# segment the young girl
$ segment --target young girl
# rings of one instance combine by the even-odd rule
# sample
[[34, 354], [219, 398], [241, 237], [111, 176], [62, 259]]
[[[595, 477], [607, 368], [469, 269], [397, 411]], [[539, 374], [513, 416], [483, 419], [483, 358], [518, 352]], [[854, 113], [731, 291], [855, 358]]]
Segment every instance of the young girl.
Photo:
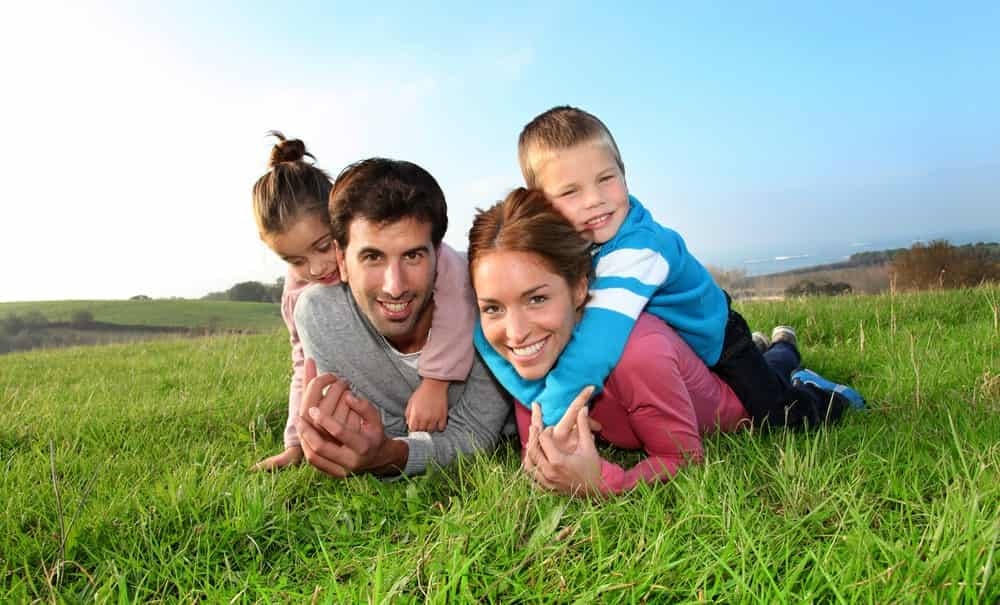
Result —
[[[329, 175], [304, 159], [306, 155], [315, 160], [300, 139], [286, 139], [280, 132], [271, 132], [279, 140], [271, 152], [268, 172], [257, 180], [253, 188], [254, 213], [261, 240], [289, 264], [281, 304], [281, 313], [290, 334], [293, 366], [284, 439], [285, 451], [256, 463], [256, 470], [271, 470], [299, 463], [303, 455], [294, 423], [298, 414], [302, 395], [305, 357], [294, 322], [294, 307], [304, 288], [329, 286], [340, 282], [336, 245], [330, 232], [328, 205], [331, 182]], [[410, 431], [438, 431], [444, 429], [447, 419], [447, 382], [466, 380], [472, 365], [474, 352], [471, 336], [475, 318], [468, 305], [449, 304], [464, 298], [452, 294], [471, 292], [465, 261], [452, 249], [442, 242], [438, 254], [438, 269], [434, 289], [441, 292], [433, 314], [430, 336], [420, 359], [419, 372], [423, 380], [408, 402], [405, 418]]]

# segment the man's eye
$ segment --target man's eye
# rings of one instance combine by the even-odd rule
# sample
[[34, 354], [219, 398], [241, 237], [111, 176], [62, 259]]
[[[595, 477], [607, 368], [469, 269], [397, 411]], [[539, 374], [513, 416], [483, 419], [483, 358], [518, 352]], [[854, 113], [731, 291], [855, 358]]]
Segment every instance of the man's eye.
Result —
[[404, 259], [411, 261], [421, 258], [421, 253], [419, 252], [409, 252], [404, 255]]
[[375, 262], [379, 260], [379, 255], [375, 254], [366, 254], [362, 256], [362, 261], [367, 262]]

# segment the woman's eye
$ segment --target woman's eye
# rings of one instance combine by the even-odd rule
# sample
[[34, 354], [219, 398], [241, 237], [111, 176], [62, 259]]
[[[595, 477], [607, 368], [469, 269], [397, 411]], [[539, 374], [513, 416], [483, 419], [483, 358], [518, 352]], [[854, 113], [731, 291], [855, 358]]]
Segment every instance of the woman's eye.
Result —
[[495, 305], [488, 305], [480, 307], [480, 313], [486, 315], [490, 315], [495, 314], [499, 312], [499, 307]]
[[328, 242], [327, 243], [317, 246], [316, 250], [322, 253], [324, 253], [330, 250], [332, 244]]
[[543, 295], [533, 295], [529, 300], [529, 304], [539, 304], [544, 303], [547, 299], [547, 297]]

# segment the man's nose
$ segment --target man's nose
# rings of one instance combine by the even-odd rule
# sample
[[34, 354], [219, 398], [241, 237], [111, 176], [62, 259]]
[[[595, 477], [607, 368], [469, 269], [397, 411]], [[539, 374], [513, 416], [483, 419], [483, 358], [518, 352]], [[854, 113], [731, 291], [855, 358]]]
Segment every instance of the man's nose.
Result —
[[383, 290], [389, 297], [397, 298], [403, 295], [406, 291], [406, 283], [405, 274], [398, 262], [389, 262], [383, 275]]

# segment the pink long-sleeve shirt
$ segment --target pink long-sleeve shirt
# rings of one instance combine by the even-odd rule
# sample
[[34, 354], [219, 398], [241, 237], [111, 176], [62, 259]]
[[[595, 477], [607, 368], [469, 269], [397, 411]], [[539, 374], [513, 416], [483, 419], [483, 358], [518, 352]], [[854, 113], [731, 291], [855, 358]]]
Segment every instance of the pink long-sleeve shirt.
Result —
[[[475, 308], [473, 291], [469, 282], [467, 264], [464, 257], [442, 242], [438, 250], [437, 274], [434, 286], [435, 306], [428, 340], [420, 356], [418, 372], [422, 377], [448, 381], [464, 381], [468, 376], [472, 366], [474, 354], [472, 335], [475, 319]], [[285, 448], [300, 445], [294, 421], [298, 415], [303, 391], [305, 355], [294, 321], [295, 306], [301, 293], [309, 286], [326, 287], [299, 278], [289, 269], [284, 284], [281, 302], [281, 314], [290, 334], [292, 369], [288, 403], [288, 414], [284, 435]]]
[[[749, 416], [732, 389], [706, 366], [672, 328], [656, 317], [643, 312], [635, 324], [620, 360], [604, 384], [604, 390], [593, 401], [588, 415], [602, 424], [602, 430], [594, 435], [620, 448], [645, 450], [648, 456], [629, 470], [602, 458], [602, 480], [607, 491], [617, 493], [631, 489], [640, 481], [650, 482], [668, 480], [687, 462], [700, 462], [703, 458], [702, 435], [717, 431], [732, 432], [749, 422]], [[525, 405], [514, 405], [522, 450], [526, 445], [531, 418], [531, 411]]]

